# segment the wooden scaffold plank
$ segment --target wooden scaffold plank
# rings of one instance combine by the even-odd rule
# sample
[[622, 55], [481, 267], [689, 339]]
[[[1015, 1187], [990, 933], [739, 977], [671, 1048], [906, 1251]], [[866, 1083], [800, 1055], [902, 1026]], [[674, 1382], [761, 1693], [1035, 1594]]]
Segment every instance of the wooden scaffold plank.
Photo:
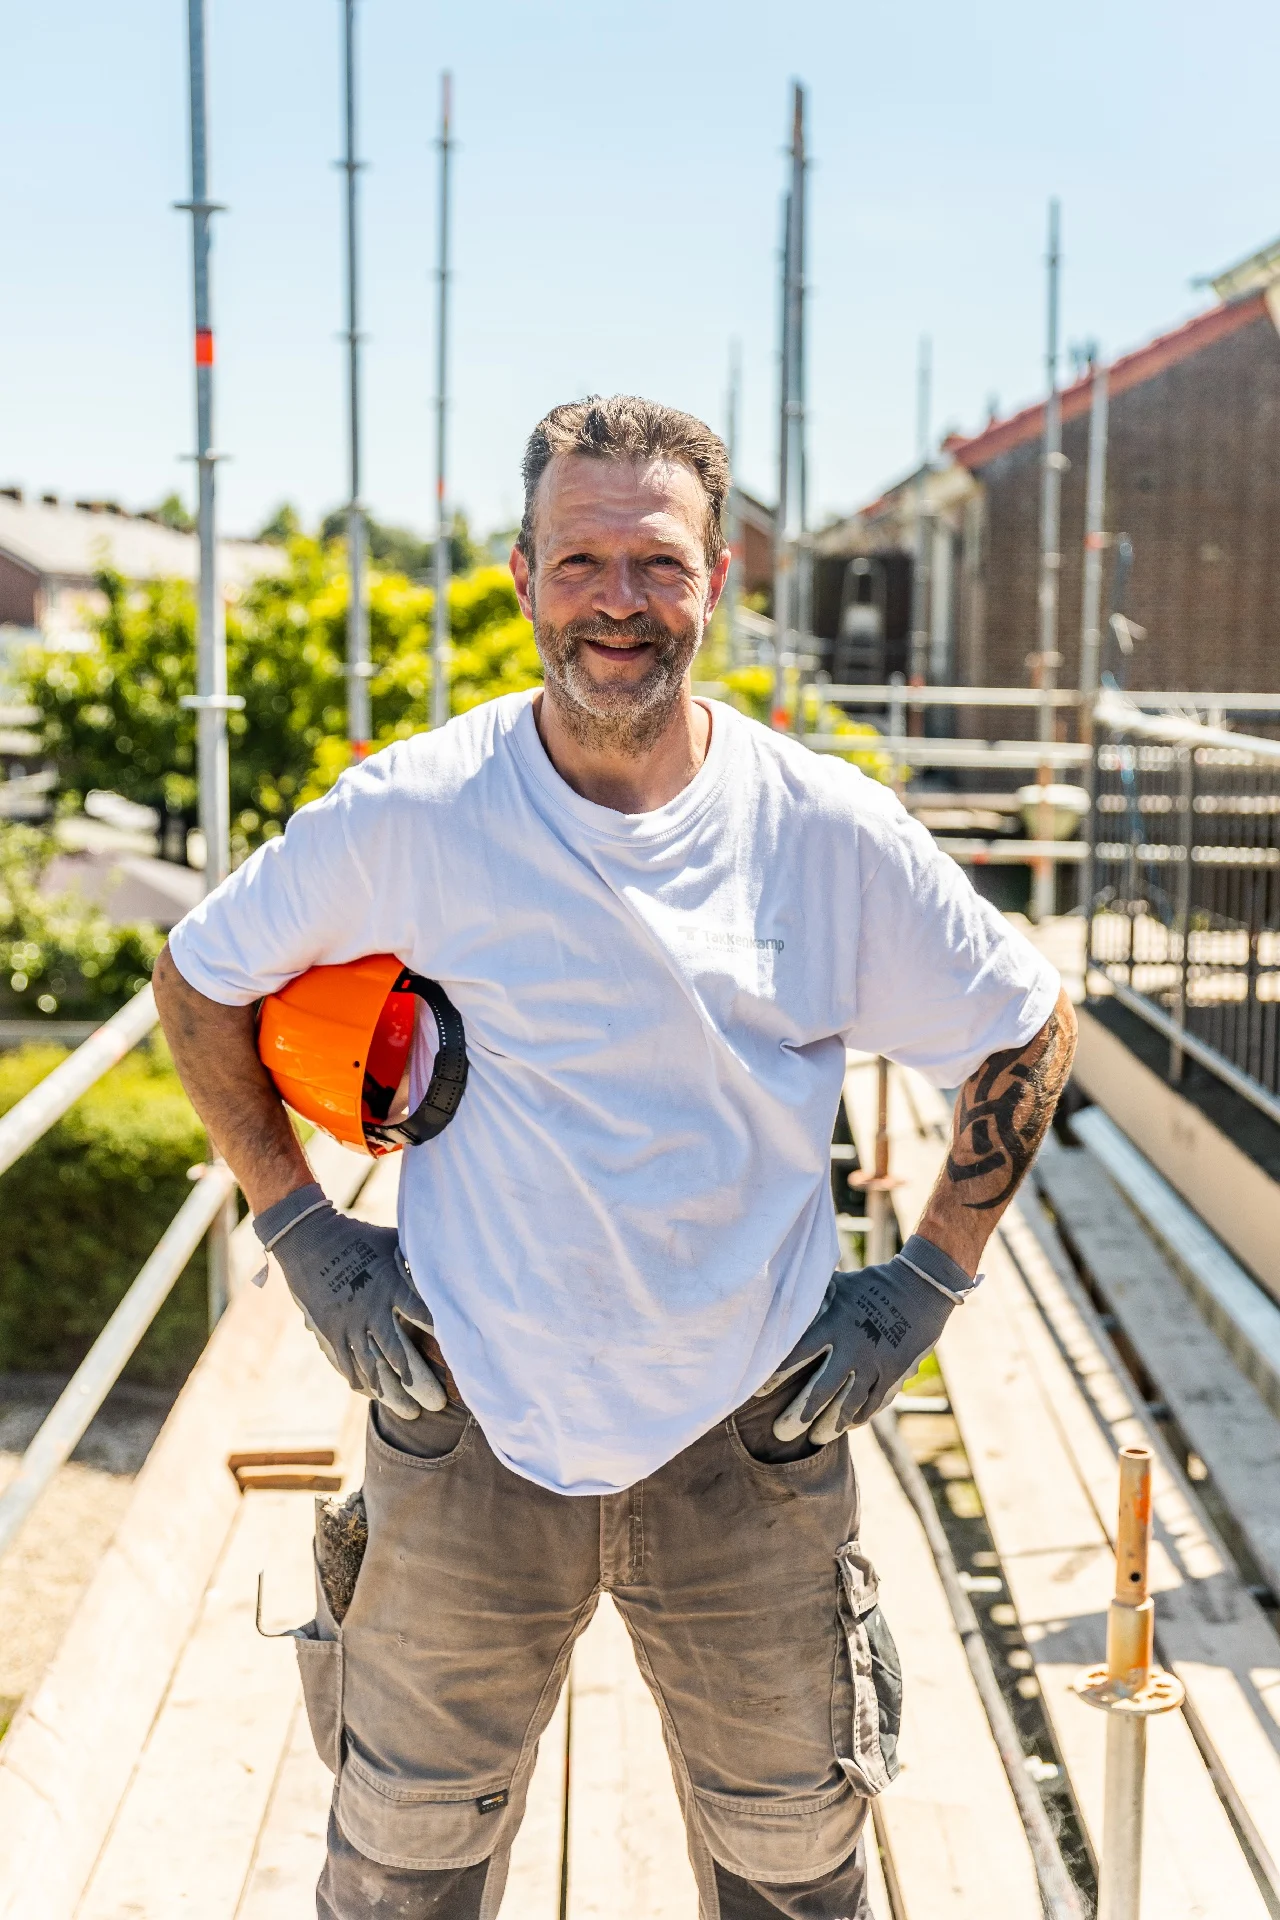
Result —
[[[985, 1284], [948, 1325], [939, 1352], [948, 1393], [1025, 1638], [1035, 1660], [1035, 1675], [1096, 1856], [1101, 1840], [1104, 1722], [1070, 1692], [1077, 1671], [1101, 1657], [1113, 1564], [1111, 1543], [1065, 1444], [1009, 1305], [1027, 1292], [999, 1233], [984, 1258]], [[1150, 1740], [1143, 1920], [1165, 1920], [1172, 1912], [1191, 1920], [1262, 1920], [1268, 1910], [1184, 1718], [1171, 1713], [1153, 1727]], [[908, 1102], [896, 1072], [891, 1108], [894, 1171], [906, 1179], [894, 1198], [904, 1236], [917, 1220], [942, 1158], [949, 1115], [939, 1096], [915, 1075]], [[869, 1153], [874, 1127], [869, 1075], [852, 1072], [847, 1091], [861, 1154]], [[1068, 1377], [1063, 1391], [1078, 1391]]]
[[869, 1430], [862, 1429], [852, 1441], [863, 1500], [862, 1538], [881, 1580], [881, 1601], [903, 1661], [904, 1717], [900, 1743], [903, 1771], [875, 1804], [875, 1817], [897, 1898], [897, 1920], [969, 1920], [977, 1912], [987, 1920], [1037, 1920], [1041, 1906], [1032, 1859], [1022, 1824], [934, 1563], [919, 1521]]

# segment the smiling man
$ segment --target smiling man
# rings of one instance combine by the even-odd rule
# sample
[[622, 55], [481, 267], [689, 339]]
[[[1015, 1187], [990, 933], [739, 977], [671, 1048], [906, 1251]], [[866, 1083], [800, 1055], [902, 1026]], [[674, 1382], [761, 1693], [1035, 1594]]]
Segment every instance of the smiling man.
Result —
[[[881, 1407], [976, 1285], [981, 1249], [1034, 1154], [1070, 1064], [1074, 1021], [1053, 971], [993, 912], [883, 786], [692, 693], [690, 667], [729, 570], [720, 527], [728, 474], [724, 446], [692, 417], [633, 397], [560, 406], [535, 428], [525, 455], [525, 514], [511, 569], [545, 667], [543, 692], [504, 697], [355, 767], [176, 928], [155, 980], [178, 1068], [331, 1360], [370, 1394], [364, 1559], [340, 1620], [323, 1598], [302, 1653], [312, 1719], [337, 1779], [317, 1911], [330, 1920], [494, 1920], [534, 1758], [577, 1638], [606, 1590], [618, 1605], [661, 1713], [704, 1920], [865, 1920], [863, 1835], [869, 1801], [896, 1773], [901, 1674], [859, 1534], [858, 1492], [844, 1433]], [[457, 1118], [438, 1139], [405, 1152], [398, 1230], [360, 1228], [323, 1200], [255, 1050], [254, 1004], [309, 967], [384, 952], [443, 985], [465, 1019], [470, 1079]], [[887, 1265], [841, 1275], [827, 1159], [848, 1047], [883, 1053], [961, 1091], [950, 1158], [916, 1231]], [[418, 1036], [414, 1098], [428, 1081], [431, 1048]]]

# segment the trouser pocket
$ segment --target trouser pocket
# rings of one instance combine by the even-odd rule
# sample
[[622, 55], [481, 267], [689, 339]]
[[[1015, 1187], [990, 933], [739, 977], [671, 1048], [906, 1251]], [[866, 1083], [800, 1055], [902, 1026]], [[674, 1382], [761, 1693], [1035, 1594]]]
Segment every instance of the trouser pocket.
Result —
[[340, 1639], [328, 1640], [319, 1637], [318, 1622], [312, 1621], [294, 1636], [304, 1699], [313, 1740], [320, 1758], [335, 1776], [340, 1772], [342, 1743], [342, 1647]]
[[838, 1602], [841, 1635], [833, 1696], [833, 1732], [837, 1757], [847, 1778], [859, 1793], [871, 1797], [883, 1791], [899, 1773], [898, 1745], [902, 1708], [902, 1669], [897, 1649], [879, 1604], [876, 1574], [855, 1540], [837, 1550]]
[[317, 1616], [294, 1634], [303, 1695], [313, 1739], [320, 1758], [336, 1776], [341, 1772], [343, 1743], [343, 1658], [342, 1625], [352, 1600], [368, 1542], [368, 1526], [363, 1491], [358, 1489], [344, 1502], [316, 1499], [315, 1553]]

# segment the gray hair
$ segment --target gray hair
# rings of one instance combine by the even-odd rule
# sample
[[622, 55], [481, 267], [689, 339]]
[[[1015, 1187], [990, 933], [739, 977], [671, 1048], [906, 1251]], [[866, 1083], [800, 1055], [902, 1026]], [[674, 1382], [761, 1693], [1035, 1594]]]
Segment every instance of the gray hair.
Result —
[[731, 477], [728, 455], [722, 439], [695, 416], [637, 396], [617, 395], [605, 399], [594, 395], [555, 407], [539, 422], [529, 437], [523, 457], [524, 509], [517, 545], [532, 565], [534, 554], [534, 503], [539, 481], [555, 454], [579, 454], [605, 459], [645, 461], [663, 459], [680, 462], [695, 473], [707, 498], [704, 544], [708, 567], [714, 566], [724, 548], [722, 517]]

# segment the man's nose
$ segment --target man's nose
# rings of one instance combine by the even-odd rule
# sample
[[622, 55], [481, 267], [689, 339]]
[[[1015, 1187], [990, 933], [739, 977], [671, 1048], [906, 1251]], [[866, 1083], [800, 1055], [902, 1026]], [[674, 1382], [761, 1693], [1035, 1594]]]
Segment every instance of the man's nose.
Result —
[[615, 620], [624, 620], [647, 609], [647, 598], [638, 571], [627, 558], [610, 561], [597, 580], [593, 600], [593, 610]]

